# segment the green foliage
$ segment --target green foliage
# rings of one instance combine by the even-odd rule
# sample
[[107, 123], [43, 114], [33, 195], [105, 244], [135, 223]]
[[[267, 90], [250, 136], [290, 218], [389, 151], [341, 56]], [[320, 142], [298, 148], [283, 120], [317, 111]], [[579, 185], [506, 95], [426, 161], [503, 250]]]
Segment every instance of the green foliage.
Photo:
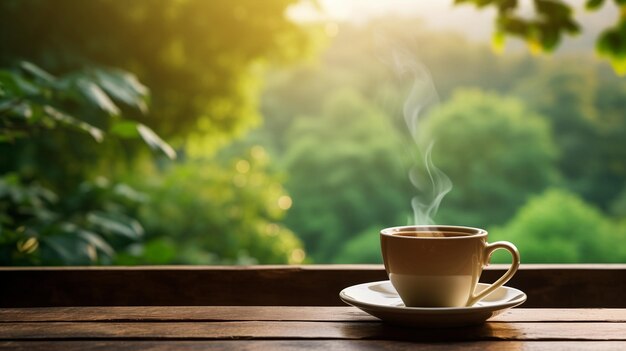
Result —
[[[515, 0], [455, 0], [455, 4], [471, 3], [480, 8], [493, 7], [497, 10], [496, 25], [496, 30], [493, 37], [493, 47], [500, 52], [504, 48], [505, 35], [510, 35], [521, 38], [527, 42], [532, 52], [537, 53], [544, 51], [552, 52], [558, 45], [563, 35], [574, 35], [580, 33], [580, 26], [574, 19], [574, 12], [571, 4], [558, 0], [533, 0], [535, 13], [533, 19], [517, 14], [519, 2]], [[626, 74], [626, 17], [621, 14], [616, 25], [605, 30], [597, 39], [596, 50], [600, 55], [606, 57], [611, 63], [616, 73], [620, 75]], [[587, 0], [584, 7], [589, 11], [595, 11], [602, 7], [604, 0]], [[623, 14], [626, 8], [626, 4], [620, 0], [614, 0], [615, 4]]]
[[[102, 142], [104, 134], [101, 126], [106, 126], [105, 118], [119, 117], [120, 111], [114, 100], [136, 107], [140, 106], [145, 110], [145, 101], [148, 95], [147, 89], [128, 73], [120, 71], [94, 67], [62, 76], [57, 78], [29, 62], [20, 62], [18, 70], [0, 70], [0, 114], [3, 118], [0, 122], [0, 135], [3, 141], [12, 141], [16, 138], [30, 135], [40, 129], [53, 129], [58, 125], [86, 132], [98, 142]], [[71, 105], [74, 112], [78, 111], [89, 112], [89, 117], [84, 120], [63, 110]], [[104, 115], [97, 120], [94, 115]]]
[[25, 183], [15, 174], [9, 174], [0, 178], [0, 265], [68, 265], [111, 264], [116, 250], [140, 239], [143, 234], [143, 229], [137, 221], [130, 217], [144, 198], [124, 184], [111, 185], [106, 179], [100, 178], [93, 182], [83, 182], [75, 192], [61, 199], [55, 193], [35, 182]]
[[[626, 74], [626, 16], [622, 15], [618, 23], [613, 27], [606, 29], [600, 36], [597, 42], [596, 51], [602, 56], [606, 57], [611, 63], [617, 73], [622, 76]], [[626, 4], [621, 4], [622, 14], [626, 8]]]
[[374, 225], [351, 239], [346, 243], [335, 257], [333, 261], [335, 263], [350, 264], [381, 264], [382, 262], [379, 233], [383, 225]]
[[[606, 210], [614, 200], [626, 179], [626, 144], [626, 122], [623, 111], [625, 105], [626, 85], [622, 80], [609, 80], [590, 70], [581, 70], [578, 63], [561, 62], [556, 65], [547, 65], [535, 75], [520, 81], [514, 91], [531, 107], [545, 117], [553, 130], [554, 140], [560, 152], [558, 167], [564, 178], [563, 185], [582, 196], [586, 200]], [[546, 87], [541, 90], [536, 87]]]
[[626, 218], [626, 185], [620, 193], [619, 193], [617, 197], [613, 202], [610, 207], [610, 213], [615, 216], [619, 218]]
[[[148, 90], [131, 75], [125, 72], [95, 67], [57, 77], [28, 62], [22, 62], [17, 70], [0, 70], [0, 99], [1, 111], [0, 130], [2, 158], [0, 185], [0, 264], [40, 265], [81, 264], [106, 264], [112, 262], [116, 250], [140, 239], [144, 229], [132, 216], [144, 197], [124, 184], [111, 185], [106, 178], [98, 177], [94, 182], [84, 181], [68, 190], [54, 177], [67, 178], [69, 166], [61, 162], [73, 149], [65, 149], [63, 154], [50, 153], [45, 141], [71, 136], [74, 132], [79, 137], [85, 134], [96, 140], [86, 140], [86, 146], [103, 142], [109, 127], [121, 121], [119, 103], [144, 110]], [[29, 164], [30, 159], [21, 157], [37, 151], [48, 161], [38, 164]], [[88, 167], [77, 162], [72, 165], [80, 176], [84, 176]], [[148, 127], [129, 120], [123, 122], [139, 129]], [[150, 146], [169, 148], [162, 140]], [[50, 172], [46, 167], [53, 164], [55, 172]]]
[[432, 157], [435, 164], [450, 177], [455, 187], [443, 201], [438, 219], [439, 223], [455, 223], [483, 227], [502, 223], [512, 216], [520, 205], [524, 203], [529, 195], [541, 191], [554, 181], [557, 173], [554, 165], [556, 150], [551, 138], [550, 130], [544, 120], [530, 111], [517, 99], [486, 93], [476, 90], [463, 90], [433, 112], [425, 121], [420, 132], [419, 140], [435, 140]]
[[[380, 18], [365, 26], [341, 25], [339, 34], [322, 56], [319, 63], [308, 63], [277, 71], [270, 72], [262, 99], [261, 110], [265, 118], [262, 129], [268, 149], [280, 155], [289, 147], [287, 132], [293, 123], [307, 116], [316, 116], [322, 114], [323, 102], [332, 98], [336, 91], [347, 86], [354, 89], [383, 112], [401, 134], [407, 134], [406, 125], [402, 117], [402, 108], [409, 86], [391, 79], [392, 52], [402, 47], [430, 70], [442, 101], [448, 99], [458, 87], [469, 86], [501, 91], [510, 91], [520, 77], [525, 77], [533, 74], [540, 62], [523, 55], [509, 55], [505, 58], [497, 56], [486, 47], [472, 43], [457, 35], [426, 30], [413, 19], [395, 18]], [[373, 45], [371, 40], [379, 35], [389, 39], [389, 43]]]
[[[453, 35], [426, 31], [412, 19], [379, 19], [368, 25], [340, 25], [339, 35], [319, 61], [269, 74], [269, 88], [259, 97], [260, 76], [267, 61], [284, 63], [304, 56], [313, 41], [309, 29], [292, 24], [283, 13], [292, 0], [213, 2], [200, 0], [170, 1], [155, 7], [152, 0], [138, 0], [131, 3], [102, 0], [82, 1], [8, 0], [0, 2], [0, 227], [0, 259], [3, 264], [225, 264], [325, 262], [380, 262], [378, 229], [406, 222], [414, 190], [407, 179], [414, 148], [400, 114], [407, 86], [389, 80], [391, 73], [379, 61], [389, 61], [388, 48], [371, 46], [372, 34], [383, 27], [386, 36], [397, 38], [431, 70], [444, 105], [426, 121], [422, 135], [436, 138], [433, 163], [448, 172], [456, 186], [443, 203], [438, 222], [486, 227], [507, 222], [531, 195], [557, 183], [617, 217], [623, 216], [626, 169], [626, 121], [624, 117], [626, 85], [588, 59], [576, 55], [573, 67], [558, 55], [552, 64], [520, 54], [498, 57], [486, 48]], [[550, 257], [546, 250], [553, 247], [558, 261], [595, 261], [607, 244], [595, 244], [578, 234], [569, 241], [561, 239], [567, 216], [584, 220], [580, 228], [604, 227], [618, 235], [597, 235], [600, 241], [624, 239], [626, 224], [607, 218], [568, 193], [550, 191], [526, 204], [543, 210], [526, 211], [548, 224], [523, 227], [514, 221], [493, 235], [520, 244], [524, 261]], [[570, 7], [557, 1], [536, 0], [537, 18], [517, 18], [515, 1], [468, 0], [482, 6], [498, 6], [500, 20], [494, 42], [513, 32], [538, 48], [551, 50], [576, 27]], [[620, 24], [598, 41], [598, 50], [610, 56], [620, 49], [624, 30]], [[175, 143], [180, 159], [173, 164], [146, 158], [144, 144], [172, 158], [174, 151], [159, 135]], [[215, 151], [258, 123], [262, 113], [267, 123], [250, 138], [227, 150]], [[542, 234], [544, 246], [521, 237], [521, 232]], [[624, 260], [624, 254], [609, 250], [604, 261]], [[263, 144], [279, 161], [271, 164], [257, 144]], [[151, 88], [151, 93], [129, 72], [99, 66], [129, 69]], [[19, 56], [37, 64], [11, 66]], [[588, 8], [601, 8], [602, 1], [589, 0]], [[454, 92], [463, 85], [476, 88]]]
[[588, 10], [596, 10], [600, 8], [603, 5], [604, 1], [605, 0], [587, 0], [585, 4], [585, 8]]
[[[525, 54], [494, 55], [489, 48], [467, 42], [458, 36], [426, 31], [413, 21], [394, 18], [377, 20], [362, 26], [340, 25], [339, 34], [317, 64], [306, 64], [270, 74], [262, 101], [266, 124], [254, 134], [254, 142], [263, 144], [282, 161], [276, 165], [290, 176], [287, 187], [294, 201], [294, 207], [287, 217], [287, 224], [305, 241], [308, 252], [315, 262], [372, 262], [379, 249], [376, 235], [359, 235], [369, 229], [407, 223], [410, 201], [416, 190], [409, 185], [407, 171], [415, 162], [409, 157], [412, 143], [406, 137], [406, 125], [400, 115], [408, 87], [388, 79], [392, 74], [378, 58], [385, 60], [392, 45], [382, 48], [371, 45], [371, 37], [383, 29], [383, 35], [400, 41], [405, 49], [428, 67], [432, 74], [449, 120], [437, 122], [439, 112], [435, 109], [424, 125], [425, 142], [435, 139], [433, 162], [452, 178], [454, 186], [441, 205], [437, 223], [491, 227], [509, 221], [530, 196], [542, 192], [548, 185], [567, 188], [604, 210], [613, 209], [615, 217], [620, 213], [619, 193], [623, 192], [626, 167], [625, 83], [600, 64], [579, 53], [570, 59], [559, 55], [548, 58], [532, 58]], [[323, 186], [339, 167], [329, 160], [340, 155], [340, 148], [356, 126], [334, 124], [327, 107], [346, 86], [352, 87], [377, 111], [387, 128], [378, 127], [378, 140], [371, 145], [394, 140], [388, 147], [391, 160], [398, 161], [399, 169], [396, 176], [380, 177], [370, 183], [373, 188], [400, 188], [401, 196], [389, 196], [390, 205], [378, 206], [379, 201], [371, 202], [375, 208], [393, 208], [397, 215], [384, 220], [363, 216], [357, 225], [347, 227], [362, 202], [347, 202], [343, 208], [335, 205], [351, 187], [362, 189], [346, 181], [344, 187], [326, 191]], [[359, 155], [373, 154], [368, 141], [358, 143]], [[437, 125], [437, 133], [453, 139], [447, 142], [434, 134], [428, 124]], [[395, 137], [385, 138], [390, 126]], [[296, 125], [303, 130], [294, 137]], [[299, 154], [296, 168], [293, 154]], [[360, 172], [371, 175], [373, 168]], [[474, 87], [457, 91], [458, 86]], [[345, 112], [360, 117], [361, 112]], [[480, 91], [498, 91], [499, 95]]]
[[[0, 234], [26, 231], [37, 240], [21, 234], [5, 243], [8, 251], [28, 252], [30, 259], [9, 259], [5, 264], [28, 262], [35, 264], [148, 263], [300, 262], [305, 258], [299, 242], [289, 230], [281, 226], [275, 210], [259, 208], [273, 199], [274, 194], [254, 186], [237, 187], [226, 204], [211, 198], [222, 187], [230, 189], [239, 177], [206, 159], [199, 163], [197, 155], [212, 155], [216, 149], [258, 122], [257, 101], [260, 74], [266, 62], [288, 62], [305, 54], [311, 47], [313, 33], [293, 24], [283, 13], [292, 0], [209, 2], [201, 0], [165, 2], [156, 6], [152, 0], [141, 0], [130, 3], [102, 0], [78, 2], [72, 0], [48, 1], [34, 0], [16, 1], [0, 1], [0, 68], [10, 67], [16, 59], [26, 59], [38, 65], [24, 63], [20, 69], [0, 71], [0, 132], [1, 173], [12, 172], [18, 174], [18, 183], [6, 185], [9, 193], [21, 186], [27, 191], [38, 183], [58, 200], [45, 202], [42, 211], [58, 213], [53, 224], [65, 221], [75, 226], [62, 235], [55, 228], [32, 235], [29, 228], [45, 224], [40, 217], [29, 218], [28, 226], [7, 212], [4, 217], [11, 219]], [[138, 229], [139, 209], [134, 207], [109, 209], [109, 204], [118, 201], [112, 191], [108, 197], [82, 196], [77, 186], [85, 180], [105, 176], [110, 179], [120, 179], [125, 172], [144, 179], [136, 180], [137, 186], [152, 192], [141, 205], [141, 214], [148, 224], [145, 245], [137, 240], [138, 236], [126, 241], [108, 237], [111, 230], [127, 238], [133, 228]], [[163, 227], [177, 232], [177, 225], [164, 224], [160, 217], [160, 196], [175, 207], [193, 211], [185, 205], [200, 204], [214, 213], [198, 220], [198, 227], [218, 230], [212, 238], [196, 246], [190, 241], [172, 239]], [[159, 182], [175, 182], [174, 177], [188, 175], [193, 182], [195, 171], [224, 175], [199, 179], [206, 190], [195, 203], [189, 199], [196, 195], [196, 187], [180, 188], [180, 195], [157, 188]], [[102, 252], [88, 260], [71, 258], [84, 252], [79, 233], [84, 229], [90, 231], [111, 247], [104, 260]], [[168, 167], [159, 157], [152, 165], [137, 140], [172, 159], [177, 153], [159, 135], [175, 142], [184, 160], [161, 175], [155, 173]], [[226, 228], [220, 210], [235, 208], [237, 203], [247, 216], [228, 219], [248, 222]], [[68, 254], [49, 259], [42, 254], [47, 236], [66, 240], [55, 246]], [[96, 202], [92, 208], [84, 205], [69, 219], [63, 210], [74, 197]], [[2, 204], [14, 213], [25, 206], [8, 196]], [[265, 168], [259, 166], [252, 180], [272, 178]], [[149, 100], [147, 88], [125, 70], [132, 71], [152, 88]], [[180, 211], [177, 224], [186, 226], [188, 219]], [[99, 66], [118, 67], [122, 69], [103, 69]], [[231, 230], [240, 231], [230, 240]], [[232, 244], [243, 245], [238, 250]], [[154, 184], [144, 181], [153, 178]]]
[[[122, 104], [146, 113], [149, 94], [148, 89], [138, 81], [134, 75], [124, 71], [99, 67], [91, 67], [59, 77], [55, 77], [32, 63], [21, 61], [17, 70], [0, 70], [0, 117], [0, 141], [11, 142], [20, 137], [33, 137], [34, 133], [42, 129], [53, 129], [59, 126], [87, 133], [97, 142], [103, 142], [106, 128], [116, 136], [131, 139], [140, 137], [152, 148], [163, 152], [170, 158], [176, 158], [174, 150], [147, 126], [130, 120], [121, 120], [121, 108], [117, 105]], [[67, 107], [75, 113], [66, 112]]]
[[[623, 262], [626, 258], [626, 252], [621, 246], [615, 244], [623, 242], [626, 237], [626, 231], [619, 229], [619, 225], [605, 216], [597, 209], [587, 204], [577, 196], [564, 190], [551, 189], [538, 196], [531, 198], [504, 227], [493, 230], [490, 236], [492, 240], [507, 240], [515, 243], [522, 254], [522, 263], [573, 263], [577, 262], [598, 263]], [[494, 255], [494, 262], [506, 262], [511, 260], [505, 255]]]
[[245, 157], [225, 160], [225, 164], [204, 160], [190, 160], [170, 166], [162, 175], [154, 176], [147, 180], [142, 177], [132, 181], [136, 188], [150, 195], [150, 205], [142, 207], [139, 218], [148, 233], [145, 245], [135, 245], [117, 259], [117, 264], [249, 264], [256, 263], [275, 264], [300, 263], [305, 259], [300, 240], [280, 222], [291, 200], [286, 194], [280, 182], [281, 178], [268, 171], [269, 159], [263, 148], [256, 146], [249, 150]]
[[504, 43], [504, 35], [507, 34], [519, 37], [529, 43], [531, 50], [538, 52], [542, 50], [551, 51], [558, 45], [563, 34], [577, 34], [580, 30], [579, 25], [573, 20], [573, 11], [567, 4], [560, 1], [548, 0], [534, 0], [535, 17], [530, 19], [522, 17], [516, 13], [518, 2], [514, 0], [505, 1], [493, 0], [455, 0], [455, 4], [466, 3], [472, 3], [478, 7], [484, 7], [491, 6], [497, 8], [496, 31], [494, 37], [494, 45], [499, 49]]
[[302, 239], [312, 258], [323, 262], [331, 259], [346, 241], [363, 231], [373, 223], [394, 223], [407, 212], [410, 197], [401, 145], [399, 141], [400, 137], [385, 118], [383, 114], [353, 91], [337, 92], [324, 106], [320, 116], [300, 118], [289, 131], [290, 148], [285, 156], [285, 168], [289, 175], [287, 188], [295, 201], [285, 221]]
[[[115, 140], [122, 138], [132, 142], [136, 139], [142, 139], [149, 146], [173, 158], [176, 153], [148, 127], [140, 123], [122, 117], [121, 111], [131, 111], [135, 108], [145, 111], [149, 91], [131, 74], [120, 70], [98, 67], [90, 67], [55, 77], [29, 62], [20, 62], [16, 69], [0, 71], [0, 152], [6, 155], [0, 163], [0, 172], [15, 171], [28, 178], [44, 178], [60, 190], [69, 191], [86, 177], [93, 177], [112, 167], [108, 164], [103, 166], [96, 161], [104, 155], [119, 152], [120, 146]], [[127, 130], [125, 136], [119, 133], [119, 125], [125, 125]], [[119, 138], [104, 139], [108, 133]], [[135, 133], [129, 133], [128, 129], [134, 129]]]
[[9, 0], [0, 2], [0, 62], [20, 57], [30, 60], [55, 72], [61, 72], [83, 66], [87, 62], [116, 67], [135, 72], [152, 90], [152, 113], [148, 116], [137, 116], [140, 122], [151, 125], [160, 134], [171, 140], [176, 136], [178, 146], [189, 140], [203, 143], [203, 150], [225, 144], [230, 138], [259, 123], [260, 117], [256, 110], [259, 68], [268, 60], [285, 62], [301, 56], [310, 49], [310, 34], [287, 19], [282, 12], [295, 0], [240, 0], [236, 2], [195, 0], [185, 1], [166, 1], [155, 6], [154, 0], [135, 0], [131, 2], [100, 0], [83, 1], [67, 0]]

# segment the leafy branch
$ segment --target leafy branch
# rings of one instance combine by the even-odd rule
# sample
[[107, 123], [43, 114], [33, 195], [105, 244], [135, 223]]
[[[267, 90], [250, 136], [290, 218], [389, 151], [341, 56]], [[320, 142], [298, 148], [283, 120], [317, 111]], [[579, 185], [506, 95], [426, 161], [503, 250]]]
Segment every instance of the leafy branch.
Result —
[[[77, 72], [73, 72], [57, 78], [32, 63], [23, 61], [19, 63], [17, 70], [0, 70], [0, 142], [5, 142], [28, 136], [33, 132], [41, 129], [68, 128], [89, 134], [97, 142], [102, 142], [106, 134], [105, 129], [120, 138], [141, 138], [151, 148], [161, 152], [171, 159], [176, 157], [175, 151], [146, 125], [130, 120], [121, 118], [122, 105], [146, 113], [149, 96], [149, 90], [138, 81], [134, 75], [121, 70], [98, 67], [90, 67]], [[88, 121], [86, 117], [104, 113], [108, 118], [98, 124]], [[77, 106], [90, 113], [83, 116], [79, 113], [69, 113], [64, 106]]]
[[[140, 239], [144, 228], [130, 215], [144, 200], [144, 196], [123, 184], [110, 184], [106, 178], [99, 177], [92, 181], [85, 181], [74, 190], [61, 196], [49, 187], [49, 180], [33, 174], [27, 176], [11, 171], [0, 176], [0, 264], [78, 264], [111, 263], [117, 247], [128, 245]], [[123, 139], [141, 139], [147, 145], [173, 159], [176, 155], [175, 150], [146, 125], [122, 117], [122, 111], [133, 110], [146, 114], [149, 92], [131, 73], [115, 69], [91, 67], [57, 77], [28, 62], [19, 62], [16, 69], [0, 69], [0, 143], [14, 143], [19, 139], [35, 142], [41, 132], [64, 128], [87, 134], [99, 143], [108, 135]]]
[[[580, 33], [580, 26], [575, 19], [571, 6], [560, 0], [533, 0], [535, 15], [530, 18], [519, 16], [519, 0], [455, 0], [455, 4], [470, 3], [479, 8], [491, 7], [497, 9], [496, 26], [492, 41], [493, 46], [496, 51], [503, 51], [506, 36], [508, 35], [520, 38], [528, 43], [530, 49], [532, 53], [551, 52], [557, 48], [564, 35], [575, 35]], [[599, 36], [596, 42], [596, 52], [601, 56], [609, 60], [617, 74], [626, 75], [626, 0], [613, 0], [620, 11], [620, 15], [616, 24], [603, 31]], [[584, 7], [589, 11], [596, 11], [605, 5], [605, 0], [587, 0]]]

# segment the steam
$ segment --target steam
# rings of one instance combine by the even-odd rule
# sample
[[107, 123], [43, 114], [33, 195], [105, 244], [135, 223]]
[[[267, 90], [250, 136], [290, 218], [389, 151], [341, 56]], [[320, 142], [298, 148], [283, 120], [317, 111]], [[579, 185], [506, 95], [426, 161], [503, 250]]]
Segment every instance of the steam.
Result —
[[413, 197], [411, 202], [414, 214], [414, 224], [425, 225], [431, 225], [435, 224], [433, 219], [437, 212], [441, 202], [447, 193], [451, 191], [452, 187], [452, 183], [447, 175], [434, 165], [432, 158], [432, 149], [435, 143], [434, 141], [431, 141], [424, 155], [424, 164], [428, 178], [429, 183], [424, 184], [421, 180], [421, 176], [417, 167], [414, 167], [409, 174], [410, 181], [421, 193]]
[[[452, 188], [452, 183], [447, 175], [434, 165], [432, 158], [432, 150], [436, 142], [420, 131], [420, 126], [424, 119], [428, 117], [429, 112], [439, 104], [439, 98], [430, 73], [424, 65], [414, 60], [406, 53], [395, 50], [393, 54], [393, 65], [396, 72], [402, 79], [412, 79], [410, 91], [404, 103], [403, 112], [405, 122], [413, 139], [417, 146], [417, 158], [419, 162], [409, 172], [409, 179], [418, 191], [417, 195], [413, 197], [411, 203], [414, 214], [413, 222], [417, 225], [431, 225], [435, 224], [433, 220], [444, 197]], [[427, 145], [426, 151], [422, 152], [423, 145]]]

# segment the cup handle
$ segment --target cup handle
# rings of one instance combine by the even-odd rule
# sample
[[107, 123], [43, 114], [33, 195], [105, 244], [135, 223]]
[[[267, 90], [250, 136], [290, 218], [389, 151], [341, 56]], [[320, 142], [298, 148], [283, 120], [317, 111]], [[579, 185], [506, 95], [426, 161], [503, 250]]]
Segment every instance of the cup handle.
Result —
[[485, 263], [488, 263], [493, 252], [499, 249], [504, 249], [510, 252], [512, 256], [512, 263], [507, 272], [491, 285], [476, 295], [472, 294], [468, 300], [467, 306], [471, 306], [475, 303], [489, 294], [504, 284], [511, 279], [518, 269], [520, 264], [520, 255], [518, 250], [512, 243], [504, 241], [499, 241], [485, 245], [484, 251]]

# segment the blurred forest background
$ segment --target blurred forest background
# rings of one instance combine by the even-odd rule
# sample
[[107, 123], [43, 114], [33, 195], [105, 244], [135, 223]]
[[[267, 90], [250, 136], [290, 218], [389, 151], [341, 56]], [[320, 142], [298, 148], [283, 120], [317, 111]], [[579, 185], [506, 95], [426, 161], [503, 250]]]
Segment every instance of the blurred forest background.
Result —
[[[412, 17], [382, 16], [358, 23], [325, 21], [295, 22], [284, 15], [293, 0], [185, 1], [151, 1], [1, 0], [0, 5], [0, 265], [381, 263], [378, 232], [381, 228], [412, 223], [411, 200], [420, 193], [408, 178], [410, 170], [420, 166], [418, 144], [433, 140], [432, 162], [450, 177], [454, 187], [442, 201], [435, 223], [486, 227], [492, 240], [509, 240], [519, 246], [523, 263], [626, 262], [626, 173], [626, 81], [617, 74], [619, 68], [595, 57], [593, 40], [585, 47], [539, 56], [514, 48], [497, 55], [489, 44], [468, 39], [460, 34], [433, 28]], [[441, 103], [421, 113], [417, 145], [404, 121], [403, 108], [413, 81], [396, 77], [388, 62], [394, 48], [400, 48], [430, 70]], [[540, 42], [548, 50], [553, 42]], [[506, 262], [505, 254], [494, 259]]]

